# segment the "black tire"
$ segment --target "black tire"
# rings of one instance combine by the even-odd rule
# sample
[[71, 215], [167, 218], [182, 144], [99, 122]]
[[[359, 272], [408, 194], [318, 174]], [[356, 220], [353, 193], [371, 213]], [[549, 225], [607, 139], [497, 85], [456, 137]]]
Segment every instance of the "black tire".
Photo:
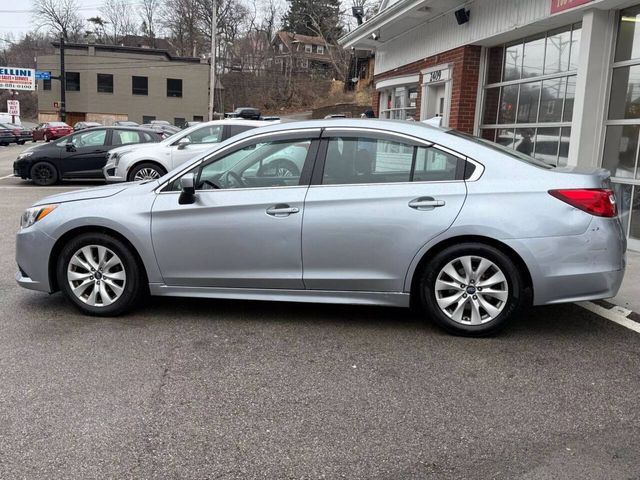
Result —
[[[480, 243], [464, 243], [448, 247], [438, 253], [426, 264], [421, 273], [418, 285], [421, 303], [425, 312], [438, 326], [455, 335], [478, 337], [491, 335], [500, 331], [524, 304], [524, 286], [521, 273], [510, 257], [495, 247]], [[466, 256], [480, 257], [490, 261], [503, 272], [508, 289], [507, 299], [503, 302], [491, 297], [482, 296], [479, 292], [475, 292], [484, 299], [489, 298], [497, 303], [502, 308], [499, 314], [483, 323], [476, 325], [455, 321], [442, 310], [438, 304], [436, 296], [436, 281], [443, 268], [457, 259]], [[465, 289], [458, 289], [470, 300], [476, 298], [465, 284], [460, 284], [465, 285]], [[482, 310], [486, 316], [490, 316], [487, 310]], [[481, 279], [487, 277], [483, 276], [477, 282], [481, 284]], [[486, 275], [496, 271], [490, 270]], [[478, 285], [468, 285], [474, 288]], [[450, 294], [455, 295], [455, 289]]]
[[[56, 267], [56, 273], [58, 285], [65, 297], [83, 313], [92, 316], [115, 316], [120, 315], [132, 309], [141, 299], [146, 292], [144, 281], [145, 277], [131, 249], [118, 239], [112, 236], [101, 233], [85, 233], [69, 241], [62, 249]], [[93, 306], [83, 301], [74, 294], [67, 276], [67, 270], [74, 255], [82, 248], [89, 246], [100, 246], [105, 247], [117, 255], [122, 263], [126, 277], [123, 290], [119, 298], [109, 305], [99, 306]], [[90, 285], [88, 289], [94, 288]]]
[[49, 186], [57, 183], [58, 179], [58, 173], [56, 168], [51, 164], [47, 162], [38, 162], [32, 166], [30, 172], [30, 176], [32, 180], [36, 185], [43, 186]]
[[127, 177], [128, 181], [133, 181], [138, 173], [146, 169], [153, 170], [157, 174], [159, 178], [167, 173], [165, 169], [161, 167], [156, 164], [149, 162], [143, 162], [134, 166], [129, 173]]
[[[283, 159], [276, 159], [261, 167], [256, 176], [285, 177], [289, 176], [298, 177], [300, 174], [298, 167], [290, 160], [282, 158]], [[288, 176], [285, 172], [289, 172]]]

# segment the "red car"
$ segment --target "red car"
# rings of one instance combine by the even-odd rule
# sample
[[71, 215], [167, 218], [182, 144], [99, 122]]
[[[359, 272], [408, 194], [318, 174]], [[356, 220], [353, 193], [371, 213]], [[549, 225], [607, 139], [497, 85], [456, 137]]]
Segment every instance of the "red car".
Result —
[[70, 134], [74, 132], [73, 128], [64, 122], [47, 122], [40, 124], [33, 129], [33, 142], [40, 140], [48, 141], [57, 139]]

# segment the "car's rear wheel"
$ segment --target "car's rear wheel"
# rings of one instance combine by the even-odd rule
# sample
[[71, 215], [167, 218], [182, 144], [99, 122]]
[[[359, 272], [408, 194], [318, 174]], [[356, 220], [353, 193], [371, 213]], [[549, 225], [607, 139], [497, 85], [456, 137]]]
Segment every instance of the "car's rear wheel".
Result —
[[427, 314], [441, 327], [454, 334], [469, 336], [483, 336], [495, 333], [505, 326], [521, 306], [523, 295], [523, 286], [522, 277], [517, 267], [507, 255], [498, 249], [481, 243], [466, 243], [448, 247], [436, 254], [423, 270], [419, 285], [422, 303]]
[[43, 186], [47, 186], [55, 184], [58, 180], [58, 174], [56, 168], [51, 164], [47, 162], [37, 162], [31, 169], [30, 175], [33, 182], [38, 185]]
[[27, 142], [23, 141], [18, 141], [17, 143], [20, 145], [23, 145]]
[[165, 170], [157, 165], [149, 162], [143, 162], [143, 163], [136, 165], [131, 171], [128, 176], [128, 180], [131, 181], [156, 180], [166, 174]]
[[59, 258], [56, 271], [58, 284], [68, 299], [85, 314], [100, 316], [113, 316], [121, 314], [130, 309], [138, 302], [143, 292], [143, 275], [131, 249], [118, 239], [109, 235], [100, 233], [87, 233], [77, 237], [64, 246]]

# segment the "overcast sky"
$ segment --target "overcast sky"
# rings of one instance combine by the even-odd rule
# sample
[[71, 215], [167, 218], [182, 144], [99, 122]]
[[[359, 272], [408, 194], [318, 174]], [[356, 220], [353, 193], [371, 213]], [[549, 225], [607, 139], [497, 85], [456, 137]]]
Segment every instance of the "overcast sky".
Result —
[[[15, 38], [19, 38], [23, 34], [35, 28], [32, 21], [31, 6], [31, 0], [12, 1], [8, 0], [0, 0], [0, 38], [5, 39], [10, 32]], [[80, 14], [86, 18], [97, 15], [100, 0], [77, 0], [80, 7]]]

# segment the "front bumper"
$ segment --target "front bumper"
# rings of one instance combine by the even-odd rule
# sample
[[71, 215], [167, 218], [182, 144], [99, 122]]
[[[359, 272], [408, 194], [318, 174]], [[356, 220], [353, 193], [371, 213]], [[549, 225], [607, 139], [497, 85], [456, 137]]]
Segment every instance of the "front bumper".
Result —
[[126, 175], [120, 172], [118, 168], [113, 161], [108, 161], [104, 168], [103, 167], [103, 172], [105, 179], [108, 183], [126, 182]]
[[15, 161], [13, 164], [13, 175], [24, 179], [29, 178], [30, 172], [29, 173], [30, 168], [30, 164], [26, 162], [22, 161]]
[[16, 236], [16, 261], [19, 269], [15, 277], [18, 284], [23, 287], [28, 289], [51, 293], [53, 289], [49, 277], [49, 261], [50, 255], [56, 240], [33, 226], [19, 231]]

